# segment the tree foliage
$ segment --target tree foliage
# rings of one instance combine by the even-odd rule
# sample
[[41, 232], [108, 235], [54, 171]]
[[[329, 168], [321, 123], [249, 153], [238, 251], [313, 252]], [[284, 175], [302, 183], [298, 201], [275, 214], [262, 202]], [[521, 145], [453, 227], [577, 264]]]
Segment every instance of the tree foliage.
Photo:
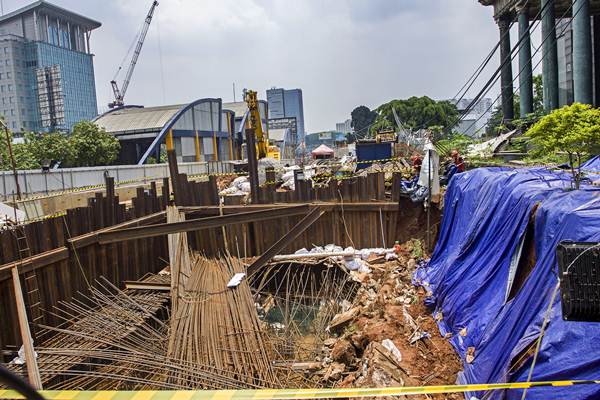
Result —
[[403, 100], [393, 100], [380, 106], [375, 110], [377, 113], [377, 119], [372, 128], [373, 133], [381, 129], [392, 128], [396, 128], [396, 122], [393, 114], [395, 110], [402, 124], [407, 128], [411, 130], [427, 129], [434, 126], [438, 126], [447, 131], [453, 128], [459, 122], [459, 113], [455, 105], [449, 101], [436, 101], [426, 96], [418, 97], [413, 97]]
[[[17, 169], [37, 169], [46, 161], [60, 162], [61, 167], [77, 167], [107, 165], [114, 161], [118, 155], [120, 145], [117, 139], [90, 121], [82, 121], [75, 125], [70, 135], [59, 133], [37, 133], [29, 132], [25, 133], [23, 143], [13, 143], [12, 147]], [[3, 132], [0, 142], [0, 169], [7, 170], [12, 168], [10, 161], [6, 139]], [[12, 134], [9, 134], [12, 142]]]
[[89, 121], [82, 121], [74, 125], [70, 139], [78, 166], [91, 166], [108, 165], [117, 158], [120, 147], [119, 141], [113, 136], [108, 134], [104, 129]]
[[348, 135], [349, 142], [353, 142], [356, 137], [366, 136], [370, 127], [374, 122], [377, 117], [377, 113], [370, 110], [367, 106], [362, 105], [355, 108], [351, 113], [351, 125], [354, 131], [353, 134]]
[[576, 187], [579, 188], [580, 174], [579, 168], [583, 157], [594, 154], [600, 151], [600, 110], [580, 103], [576, 103], [556, 110], [543, 117], [527, 131], [527, 136], [531, 138], [534, 155], [543, 156], [562, 151], [568, 154]]

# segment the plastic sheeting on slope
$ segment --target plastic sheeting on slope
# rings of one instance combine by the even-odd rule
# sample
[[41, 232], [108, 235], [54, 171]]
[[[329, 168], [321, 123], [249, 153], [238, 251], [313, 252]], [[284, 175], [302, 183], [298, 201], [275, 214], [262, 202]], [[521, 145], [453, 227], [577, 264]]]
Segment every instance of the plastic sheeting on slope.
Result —
[[581, 165], [581, 168], [588, 177], [592, 182], [600, 181], [600, 154], [587, 161]]
[[600, 172], [600, 155], [598, 155], [588, 160], [581, 165], [581, 169], [587, 170], [589, 171]]
[[[530, 359], [515, 371], [510, 370], [511, 364], [538, 336], [545, 311], [557, 281], [555, 247], [560, 240], [600, 241], [600, 189], [585, 184], [582, 190], [571, 191], [570, 174], [539, 169], [517, 169], [485, 168], [453, 176], [446, 194], [444, 214], [438, 242], [430, 263], [416, 273], [415, 279], [430, 291], [435, 305], [441, 334], [452, 333], [451, 342], [464, 361], [471, 346], [475, 349], [473, 363], [464, 363], [465, 370], [459, 377], [460, 383], [476, 383], [526, 380]], [[534, 373], [534, 380], [600, 378], [600, 346], [600, 324], [562, 321], [558, 295]], [[505, 301], [512, 258], [524, 234], [533, 211], [535, 216], [534, 230], [536, 263], [525, 283], [512, 299]], [[536, 389], [528, 391], [527, 399], [567, 398], [574, 399], [595, 398], [600, 395], [600, 386], [578, 386], [561, 389]], [[486, 398], [520, 399], [519, 390], [489, 394]]]

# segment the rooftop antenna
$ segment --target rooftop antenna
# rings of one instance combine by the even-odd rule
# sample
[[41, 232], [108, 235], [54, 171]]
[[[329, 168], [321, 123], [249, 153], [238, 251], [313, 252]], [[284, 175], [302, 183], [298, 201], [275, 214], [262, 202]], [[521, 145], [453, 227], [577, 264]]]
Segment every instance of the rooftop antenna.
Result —
[[4, 15], [4, 13], [3, 0], [0, 0], [0, 15]]

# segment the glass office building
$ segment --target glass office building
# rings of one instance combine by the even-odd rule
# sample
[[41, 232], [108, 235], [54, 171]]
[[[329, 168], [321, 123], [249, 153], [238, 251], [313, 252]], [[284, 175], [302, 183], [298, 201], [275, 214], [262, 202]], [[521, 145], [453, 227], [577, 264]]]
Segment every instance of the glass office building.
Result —
[[25, 7], [0, 17], [0, 113], [9, 127], [16, 133], [23, 131], [69, 131], [73, 125], [82, 120], [92, 120], [97, 114], [97, 105], [94, 76], [93, 59], [89, 44], [90, 31], [99, 27], [100, 23], [44, 1], [38, 1]]
[[291, 118], [292, 117], [296, 119], [297, 125], [297, 143], [301, 143], [305, 136], [303, 105], [302, 90], [300, 89], [294, 89], [288, 90], [280, 88], [273, 88], [266, 91], [269, 110], [269, 119]]

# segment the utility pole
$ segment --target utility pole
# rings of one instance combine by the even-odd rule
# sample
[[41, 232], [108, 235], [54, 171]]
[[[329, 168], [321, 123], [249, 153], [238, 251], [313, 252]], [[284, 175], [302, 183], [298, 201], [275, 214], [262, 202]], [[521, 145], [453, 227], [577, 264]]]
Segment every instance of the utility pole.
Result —
[[13, 153], [12, 148], [12, 143], [10, 135], [8, 128], [4, 122], [4, 121], [0, 120], [0, 124], [4, 128], [6, 141], [10, 160], [16, 187], [17, 195], [17, 200], [21, 200], [21, 194], [16, 166], [16, 164]]

